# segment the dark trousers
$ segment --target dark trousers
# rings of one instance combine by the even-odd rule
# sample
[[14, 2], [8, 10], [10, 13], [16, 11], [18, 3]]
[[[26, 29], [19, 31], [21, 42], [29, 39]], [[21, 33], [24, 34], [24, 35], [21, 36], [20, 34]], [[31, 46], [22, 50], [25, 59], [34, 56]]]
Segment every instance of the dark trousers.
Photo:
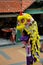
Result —
[[27, 56], [26, 59], [27, 61], [27, 65], [33, 65], [33, 57], [31, 56]]

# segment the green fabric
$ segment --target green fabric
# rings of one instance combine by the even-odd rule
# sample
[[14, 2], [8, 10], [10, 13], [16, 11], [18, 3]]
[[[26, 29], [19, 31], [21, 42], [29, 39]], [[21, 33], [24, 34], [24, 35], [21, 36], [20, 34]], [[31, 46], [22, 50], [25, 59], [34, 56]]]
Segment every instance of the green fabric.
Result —
[[29, 9], [31, 10], [28, 9], [24, 11], [26, 12], [24, 13], [35, 14], [43, 14], [43, 9]]
[[21, 33], [18, 29], [17, 31], [16, 38], [16, 42], [20, 42], [20, 40], [19, 40], [21, 36]]

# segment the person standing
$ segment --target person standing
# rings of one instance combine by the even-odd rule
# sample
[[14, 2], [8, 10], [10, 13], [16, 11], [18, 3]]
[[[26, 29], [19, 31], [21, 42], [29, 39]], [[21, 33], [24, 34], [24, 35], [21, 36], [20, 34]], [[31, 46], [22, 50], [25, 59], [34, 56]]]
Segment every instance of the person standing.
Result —
[[25, 45], [27, 51], [25, 52], [27, 53], [26, 58], [27, 65], [35, 65], [37, 61], [38, 63], [40, 61], [39, 57], [40, 58], [39, 54], [40, 56], [40, 36], [39, 36], [37, 23], [30, 14], [24, 13], [23, 14], [18, 16], [17, 19], [19, 23], [19, 26], [18, 24], [16, 28], [22, 32], [23, 33], [20, 39], [22, 41], [27, 42], [23, 44]]
[[16, 28], [14, 28], [16, 27], [12, 28], [12, 31], [10, 39], [12, 42], [12, 44], [16, 44]]

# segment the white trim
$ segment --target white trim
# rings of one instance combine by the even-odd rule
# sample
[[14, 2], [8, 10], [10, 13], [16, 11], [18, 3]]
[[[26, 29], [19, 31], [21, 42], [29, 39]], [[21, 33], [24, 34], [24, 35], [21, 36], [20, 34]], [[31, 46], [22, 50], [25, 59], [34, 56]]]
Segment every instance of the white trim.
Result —
[[0, 15], [0, 19], [2, 16], [3, 18], [6, 17], [17, 17], [19, 15], [17, 14], [2, 14], [4, 15]]
[[30, 54], [26, 54], [26, 56], [31, 56], [31, 52]]

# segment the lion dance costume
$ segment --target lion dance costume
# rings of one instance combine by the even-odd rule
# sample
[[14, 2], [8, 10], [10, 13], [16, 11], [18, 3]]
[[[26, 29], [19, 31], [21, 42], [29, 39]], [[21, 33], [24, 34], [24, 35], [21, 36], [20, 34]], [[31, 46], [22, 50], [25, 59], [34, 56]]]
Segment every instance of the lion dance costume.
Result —
[[[39, 61], [40, 48], [40, 40], [39, 42], [40, 38], [38, 31], [37, 23], [30, 14], [24, 13], [23, 12], [21, 16], [20, 14], [17, 18], [18, 22], [18, 24], [16, 28], [22, 32], [22, 37], [20, 39], [21, 41], [25, 41], [27, 43], [25, 43], [27, 55], [26, 57], [27, 61], [27, 65], [35, 65], [35, 63]], [[30, 40], [30, 41], [29, 42], [29, 40]]]

